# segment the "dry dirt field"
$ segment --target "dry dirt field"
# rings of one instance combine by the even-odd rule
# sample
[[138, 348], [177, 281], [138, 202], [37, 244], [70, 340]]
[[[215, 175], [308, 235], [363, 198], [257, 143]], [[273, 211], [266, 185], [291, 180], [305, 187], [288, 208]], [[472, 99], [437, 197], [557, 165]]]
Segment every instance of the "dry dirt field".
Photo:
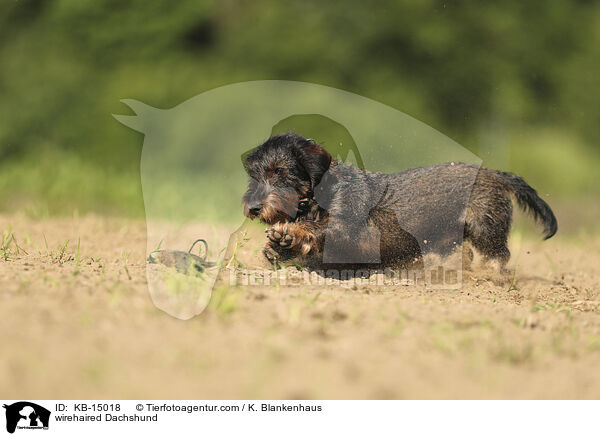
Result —
[[52, 398], [290, 399], [523, 398], [600, 398], [600, 236], [556, 237], [546, 242], [526, 237], [511, 243], [513, 276], [501, 278], [485, 271], [467, 272], [461, 291], [435, 291], [413, 286], [383, 287], [379, 286], [271, 287], [261, 286], [218, 288], [205, 311], [189, 321], [180, 321], [155, 308], [149, 297], [145, 271], [146, 229], [144, 222], [92, 216], [78, 218], [34, 220], [19, 215], [0, 216], [0, 231], [5, 232], [0, 261], [0, 397], [41, 399]]

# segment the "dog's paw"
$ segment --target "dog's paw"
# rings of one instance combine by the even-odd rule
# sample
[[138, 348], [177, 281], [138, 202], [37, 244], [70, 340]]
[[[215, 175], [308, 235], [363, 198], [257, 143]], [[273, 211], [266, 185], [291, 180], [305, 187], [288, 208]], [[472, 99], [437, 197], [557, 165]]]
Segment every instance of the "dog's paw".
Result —
[[268, 241], [263, 251], [264, 255], [271, 263], [275, 263], [277, 261], [283, 261], [291, 259], [297, 255], [293, 244], [295, 239], [293, 235], [290, 233], [287, 225], [278, 223], [273, 227], [265, 230]]
[[287, 227], [283, 226], [276, 226], [266, 230], [267, 237], [272, 243], [281, 247], [289, 247], [293, 245], [294, 240], [294, 236], [288, 232]]
[[263, 253], [268, 260], [272, 262], [279, 261], [286, 261], [300, 256], [304, 256], [309, 254], [313, 248], [316, 239], [313, 234], [297, 223], [278, 223], [269, 229], [265, 230], [268, 241]]
[[296, 257], [299, 253], [295, 250], [287, 246], [283, 246], [279, 245], [279, 242], [274, 242], [269, 239], [263, 251], [264, 256], [272, 263], [280, 262], [284, 262], [292, 259]]
[[266, 244], [268, 245], [264, 248], [263, 252], [266, 258], [272, 263], [281, 259], [281, 257], [280, 253], [275, 250], [270, 244]]

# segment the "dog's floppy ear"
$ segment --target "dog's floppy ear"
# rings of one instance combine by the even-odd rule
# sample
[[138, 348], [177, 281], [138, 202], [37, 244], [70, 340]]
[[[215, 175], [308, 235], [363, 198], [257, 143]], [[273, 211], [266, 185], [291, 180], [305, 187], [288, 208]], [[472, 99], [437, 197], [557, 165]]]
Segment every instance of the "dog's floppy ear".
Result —
[[323, 175], [329, 168], [331, 163], [332, 157], [327, 151], [313, 140], [307, 140], [300, 145], [299, 149], [301, 153], [301, 161], [303, 166], [309, 175], [313, 187], [318, 185]]
[[241, 159], [242, 165], [245, 171], [247, 172], [248, 170], [248, 157], [258, 149], [259, 147], [257, 146], [246, 152], [241, 155]]

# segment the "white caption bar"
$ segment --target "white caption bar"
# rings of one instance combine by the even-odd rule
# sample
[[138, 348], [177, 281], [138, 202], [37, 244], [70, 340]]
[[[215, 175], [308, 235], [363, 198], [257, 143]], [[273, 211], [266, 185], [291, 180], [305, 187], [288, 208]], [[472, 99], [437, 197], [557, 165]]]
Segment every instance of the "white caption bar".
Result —
[[4, 407], [0, 414], [0, 434], [39, 435], [35, 430], [43, 430], [43, 435], [77, 435], [136, 434], [230, 434], [289, 435], [326, 434], [388, 434], [425, 435], [457, 434], [463, 435], [552, 434], [598, 434], [597, 416], [600, 405], [599, 401], [549, 401], [541, 402], [519, 401], [273, 401], [178, 401], [166, 400], [120, 401], [57, 401], [35, 400], [1, 400]]

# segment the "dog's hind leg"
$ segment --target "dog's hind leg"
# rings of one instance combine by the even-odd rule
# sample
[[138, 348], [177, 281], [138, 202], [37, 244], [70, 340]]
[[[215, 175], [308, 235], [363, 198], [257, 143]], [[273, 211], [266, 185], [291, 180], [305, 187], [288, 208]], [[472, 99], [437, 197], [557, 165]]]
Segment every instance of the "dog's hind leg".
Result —
[[508, 235], [512, 214], [512, 204], [507, 197], [504, 204], [495, 204], [491, 207], [483, 207], [479, 205], [476, 207], [469, 206], [465, 226], [465, 231], [464, 238], [468, 240], [477, 251], [483, 255], [485, 261], [494, 261], [498, 263], [499, 271], [504, 271], [505, 266], [510, 257], [510, 252], [507, 246]]
[[472, 247], [470, 243], [464, 240], [461, 249], [462, 247], [462, 257], [463, 269], [468, 271], [472, 269], [472, 265], [474, 257], [474, 255]]

